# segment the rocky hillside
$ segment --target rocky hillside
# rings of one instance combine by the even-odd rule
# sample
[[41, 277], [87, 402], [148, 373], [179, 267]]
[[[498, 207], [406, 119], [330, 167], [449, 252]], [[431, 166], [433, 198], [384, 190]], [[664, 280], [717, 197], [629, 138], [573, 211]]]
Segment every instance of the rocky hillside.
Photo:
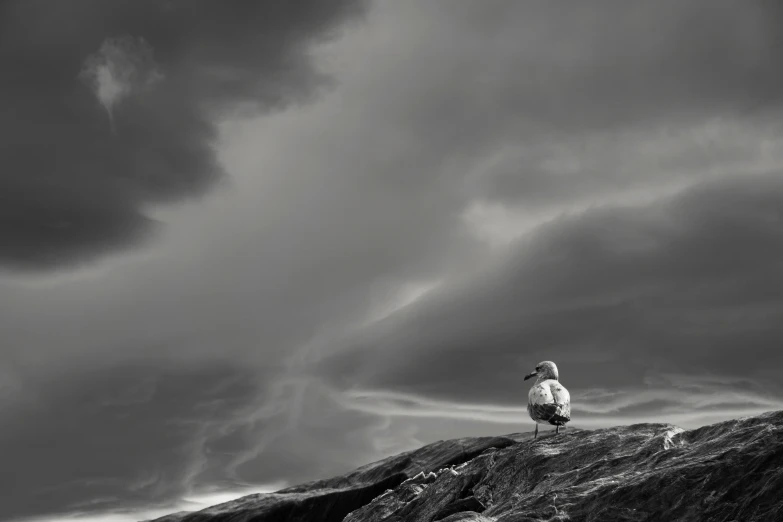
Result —
[[569, 430], [533, 441], [529, 434], [490, 438], [472, 438], [438, 442], [361, 468], [347, 475], [291, 488], [271, 494], [253, 495], [196, 512], [175, 517], [182, 522], [427, 522], [629, 521], [661, 520], [672, 521], [783, 521], [783, 411], [721, 423], [689, 431], [667, 424], [640, 424], [593, 431]]

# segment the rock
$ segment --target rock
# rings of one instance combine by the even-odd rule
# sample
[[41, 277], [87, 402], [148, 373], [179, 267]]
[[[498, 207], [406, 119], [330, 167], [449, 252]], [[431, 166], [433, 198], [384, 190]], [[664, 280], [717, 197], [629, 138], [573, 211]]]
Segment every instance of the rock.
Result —
[[569, 428], [567, 432], [534, 440], [519, 434], [489, 439], [464, 439], [444, 441], [363, 467], [348, 475], [291, 488], [273, 494], [255, 495], [184, 516], [181, 522], [310, 522], [435, 522], [632, 521], [659, 520], [733, 522], [783, 521], [783, 410], [686, 431], [668, 424], [639, 424], [592, 431]]
[[[186, 515], [176, 522], [341, 522], [349, 513], [372, 503], [372, 510], [376, 517], [384, 517], [419, 495], [424, 490], [423, 486], [434, 481], [438, 475], [433, 470], [448, 469], [471, 460], [487, 450], [507, 447], [516, 443], [516, 439], [509, 437], [482, 437], [441, 441], [364, 466], [346, 475], [313, 482], [281, 490], [274, 493], [251, 495]], [[401, 488], [405, 480], [419, 476]], [[152, 522], [163, 522], [167, 519], [163, 517]]]
[[185, 516], [190, 514], [190, 511], [181, 511], [176, 513], [170, 514], [163, 517], [152, 520], [144, 521], [145, 522], [180, 522]]
[[448, 505], [440, 510], [433, 519], [433, 521], [440, 521], [449, 518], [454, 519], [451, 515], [468, 512], [479, 513], [483, 512], [486, 509], [484, 505], [473, 496], [469, 496], [469, 497], [458, 500]]
[[464, 512], [453, 515], [441, 520], [440, 522], [495, 522], [495, 520], [483, 516], [477, 513], [473, 512]]

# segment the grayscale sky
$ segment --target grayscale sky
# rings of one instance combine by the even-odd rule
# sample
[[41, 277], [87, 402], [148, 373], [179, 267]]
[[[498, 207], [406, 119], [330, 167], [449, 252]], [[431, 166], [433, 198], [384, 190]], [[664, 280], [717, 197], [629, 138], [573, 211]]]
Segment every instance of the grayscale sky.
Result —
[[783, 407], [783, 70], [783, 6], [772, 1], [697, 0], [557, 2], [506, 0], [308, 0], [265, 2], [218, 0], [0, 0], [0, 380], [0, 520], [127, 522], [331, 475], [440, 438], [531, 431], [522, 376], [542, 360], [554, 360], [573, 399], [573, 426], [589, 428], [636, 422], [672, 422], [686, 428]]

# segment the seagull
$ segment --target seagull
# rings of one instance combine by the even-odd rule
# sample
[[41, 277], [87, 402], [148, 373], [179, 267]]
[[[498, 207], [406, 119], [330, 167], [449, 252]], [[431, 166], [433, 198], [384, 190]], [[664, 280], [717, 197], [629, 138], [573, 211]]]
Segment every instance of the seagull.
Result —
[[538, 424], [548, 424], [556, 426], [556, 433], [560, 434], [559, 429], [570, 421], [570, 395], [566, 388], [559, 383], [558, 369], [553, 361], [543, 361], [537, 365], [536, 370], [525, 376], [524, 380], [536, 377], [536, 382], [531, 388], [528, 395], [529, 399], [527, 409], [531, 418], [536, 424], [534, 439], [538, 437]]

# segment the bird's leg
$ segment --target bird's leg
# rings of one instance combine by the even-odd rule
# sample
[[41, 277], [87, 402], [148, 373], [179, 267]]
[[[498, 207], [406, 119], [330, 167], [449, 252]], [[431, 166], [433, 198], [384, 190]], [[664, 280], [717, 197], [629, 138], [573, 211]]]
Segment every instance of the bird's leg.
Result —
[[560, 425], [556, 426], [556, 434], [560, 434], [559, 433], [560, 426], [558, 426]]
[[536, 422], [535, 427], [534, 439], [538, 438], [537, 437], [538, 431], [538, 425]]

